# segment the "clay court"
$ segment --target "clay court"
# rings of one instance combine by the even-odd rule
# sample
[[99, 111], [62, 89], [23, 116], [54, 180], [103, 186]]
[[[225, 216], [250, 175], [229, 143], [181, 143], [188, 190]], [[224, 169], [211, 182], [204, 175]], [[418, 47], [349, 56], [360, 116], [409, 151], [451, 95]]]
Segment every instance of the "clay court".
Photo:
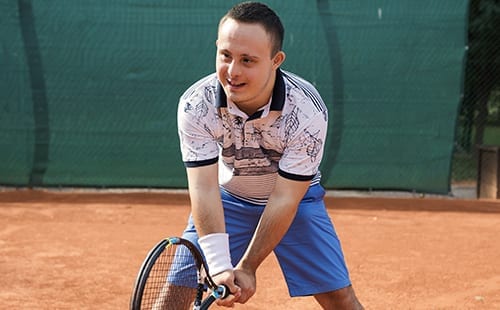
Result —
[[[0, 301], [0, 309], [127, 309], [136, 273], [149, 249], [162, 237], [181, 234], [189, 211], [188, 201], [184, 193], [146, 192], [117, 193], [113, 192], [13, 190], [2, 190], [0, 194]], [[353, 283], [359, 297], [367, 309], [500, 309], [500, 204], [495, 200], [454, 199], [448, 197], [418, 198], [336, 197], [332, 195], [327, 198], [328, 208], [342, 242]], [[258, 272], [258, 292], [246, 305], [237, 305], [235, 309], [319, 309], [312, 298], [290, 299], [275, 259], [271, 255]]]

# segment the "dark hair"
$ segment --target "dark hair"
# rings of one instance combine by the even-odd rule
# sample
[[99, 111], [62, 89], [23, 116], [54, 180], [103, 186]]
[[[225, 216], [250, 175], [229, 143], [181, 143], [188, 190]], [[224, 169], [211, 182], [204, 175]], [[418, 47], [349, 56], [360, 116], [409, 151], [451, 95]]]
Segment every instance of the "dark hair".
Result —
[[245, 23], [256, 23], [262, 25], [271, 38], [272, 48], [272, 57], [278, 52], [281, 51], [284, 37], [284, 28], [280, 19], [274, 11], [266, 5], [262, 3], [249, 1], [238, 4], [232, 7], [221, 19], [219, 26], [229, 18]]

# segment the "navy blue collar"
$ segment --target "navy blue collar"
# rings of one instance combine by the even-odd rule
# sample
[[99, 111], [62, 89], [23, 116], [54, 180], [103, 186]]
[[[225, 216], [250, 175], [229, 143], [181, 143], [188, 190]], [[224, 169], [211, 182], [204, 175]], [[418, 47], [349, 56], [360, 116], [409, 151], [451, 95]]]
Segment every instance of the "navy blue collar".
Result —
[[[279, 67], [276, 71], [276, 78], [275, 83], [273, 89], [272, 99], [270, 109], [272, 111], [281, 111], [283, 108], [285, 100], [285, 84], [283, 75]], [[222, 108], [227, 107], [227, 98], [222, 86], [218, 81], [216, 92], [216, 104], [218, 108]], [[263, 111], [256, 111], [260, 115], [255, 115], [251, 116], [252, 119], [260, 117]]]

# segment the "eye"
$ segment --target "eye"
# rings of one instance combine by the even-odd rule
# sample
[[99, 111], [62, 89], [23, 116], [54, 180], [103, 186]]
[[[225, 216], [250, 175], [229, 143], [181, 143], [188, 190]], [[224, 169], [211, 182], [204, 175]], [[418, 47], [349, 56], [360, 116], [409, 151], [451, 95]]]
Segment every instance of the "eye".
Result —
[[246, 64], [250, 64], [254, 62], [253, 59], [249, 58], [244, 58], [243, 57], [242, 62]]
[[222, 60], [226, 61], [231, 59], [231, 55], [227, 52], [222, 51], [221, 53], [220, 51], [220, 56]]

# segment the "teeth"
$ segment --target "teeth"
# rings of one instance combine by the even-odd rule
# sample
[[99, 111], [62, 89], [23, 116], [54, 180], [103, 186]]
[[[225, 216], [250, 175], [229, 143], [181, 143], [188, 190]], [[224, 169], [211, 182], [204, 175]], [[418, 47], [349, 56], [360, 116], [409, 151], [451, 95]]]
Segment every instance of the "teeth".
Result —
[[227, 80], [228, 83], [232, 86], [240, 86], [244, 84], [245, 83], [237, 83], [230, 80]]

